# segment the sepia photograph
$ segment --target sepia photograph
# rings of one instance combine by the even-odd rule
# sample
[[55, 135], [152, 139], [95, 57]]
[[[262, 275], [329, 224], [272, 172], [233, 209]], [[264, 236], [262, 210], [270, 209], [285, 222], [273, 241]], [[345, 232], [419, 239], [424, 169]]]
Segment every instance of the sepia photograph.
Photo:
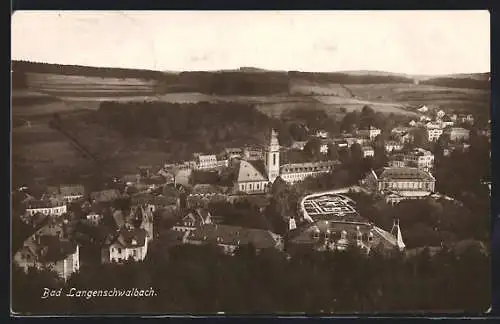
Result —
[[340, 316], [380, 314], [486, 316], [492, 309], [490, 13], [484, 10], [347, 11], [15, 11], [11, 18], [11, 243], [10, 316], [155, 315], [215, 316], [220, 315]]

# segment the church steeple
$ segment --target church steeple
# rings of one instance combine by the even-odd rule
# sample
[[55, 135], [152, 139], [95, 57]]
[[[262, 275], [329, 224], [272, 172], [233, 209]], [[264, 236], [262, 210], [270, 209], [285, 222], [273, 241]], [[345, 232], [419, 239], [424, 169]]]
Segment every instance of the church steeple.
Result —
[[278, 138], [278, 134], [273, 128], [271, 131], [271, 135], [269, 143], [266, 149], [266, 154], [265, 161], [266, 171], [269, 182], [273, 183], [280, 173], [280, 147]]
[[405, 245], [403, 241], [401, 230], [399, 224], [399, 219], [394, 219], [393, 224], [393, 226], [391, 230], [391, 234], [396, 238], [397, 245], [400, 250], [403, 250], [405, 247]]

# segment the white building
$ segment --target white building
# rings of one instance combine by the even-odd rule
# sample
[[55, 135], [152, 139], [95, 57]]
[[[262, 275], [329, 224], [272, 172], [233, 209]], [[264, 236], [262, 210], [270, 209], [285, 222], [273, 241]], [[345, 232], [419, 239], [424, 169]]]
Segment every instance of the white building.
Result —
[[428, 141], [430, 142], [434, 142], [438, 140], [443, 133], [443, 129], [441, 128], [427, 128], [427, 133]]
[[234, 184], [234, 190], [246, 193], [263, 193], [267, 191], [269, 187], [276, 179], [279, 175], [287, 182], [291, 183], [303, 180], [307, 177], [329, 172], [340, 162], [336, 161], [330, 161], [299, 163], [280, 165], [280, 148], [276, 131], [272, 130], [269, 144], [265, 150], [265, 156], [263, 165], [258, 161], [247, 161], [243, 160], [239, 162], [236, 180]]
[[327, 137], [328, 139], [329, 133], [323, 130], [318, 130], [315, 135], [315, 137], [326, 139]]
[[357, 135], [362, 137], [366, 137], [370, 139], [371, 140], [375, 139], [377, 136], [381, 134], [381, 129], [376, 128], [372, 126], [371, 125], [368, 129], [360, 130], [358, 130]]
[[67, 206], [65, 202], [55, 199], [49, 199], [47, 200], [32, 200], [27, 202], [26, 207], [26, 214], [30, 216], [40, 213], [47, 216], [61, 216], [67, 212]]
[[465, 141], [469, 140], [470, 135], [470, 131], [467, 129], [460, 127], [452, 127], [445, 130], [445, 134], [449, 135], [450, 141], [459, 141], [463, 140]]
[[419, 108], [417, 110], [422, 113], [426, 113], [430, 110], [429, 109], [426, 105], [424, 105]]
[[196, 160], [197, 164], [197, 169], [204, 170], [210, 169], [214, 169], [218, 167], [218, 163], [216, 155], [198, 155]]
[[362, 147], [363, 158], [370, 157], [374, 157], [374, 151], [373, 147], [369, 146], [366, 146]]
[[402, 168], [394, 167], [386, 168], [378, 172], [371, 171], [367, 177], [363, 180], [363, 184], [378, 194], [383, 195], [388, 203], [396, 203], [406, 199], [423, 199], [430, 196], [434, 192], [436, 180], [432, 174], [423, 170], [416, 168], [404, 167]]
[[402, 150], [404, 146], [403, 142], [391, 141], [386, 141], [384, 145], [385, 151], [388, 152], [398, 151]]
[[443, 110], [439, 110], [436, 114], [436, 116], [438, 119], [442, 119], [446, 114]]
[[412, 167], [416, 167], [419, 169], [427, 171], [432, 169], [434, 165], [434, 156], [431, 152], [421, 148], [417, 148], [405, 154], [403, 158], [406, 166]]
[[110, 238], [106, 245], [102, 250], [102, 262], [104, 263], [115, 262], [120, 263], [130, 259], [134, 261], [142, 261], [146, 257], [148, 249], [148, 243], [146, 230], [139, 228], [134, 229], [129, 227], [130, 228], [123, 228], [118, 232], [118, 236], [115, 238]]

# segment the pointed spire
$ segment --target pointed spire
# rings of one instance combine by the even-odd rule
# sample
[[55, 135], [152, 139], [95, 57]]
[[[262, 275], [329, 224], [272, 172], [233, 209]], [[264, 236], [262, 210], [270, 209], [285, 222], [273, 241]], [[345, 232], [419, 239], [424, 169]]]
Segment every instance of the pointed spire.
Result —
[[400, 250], [403, 250], [405, 247], [404, 241], [403, 240], [401, 231], [399, 223], [399, 219], [394, 219], [393, 224], [393, 226], [391, 230], [391, 234], [396, 238], [397, 245]]

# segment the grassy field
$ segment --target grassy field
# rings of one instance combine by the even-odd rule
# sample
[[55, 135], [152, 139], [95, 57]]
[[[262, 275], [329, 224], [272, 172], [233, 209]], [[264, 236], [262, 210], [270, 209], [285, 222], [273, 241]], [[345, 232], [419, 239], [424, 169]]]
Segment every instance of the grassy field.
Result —
[[[49, 74], [44, 76], [32, 75], [28, 81], [29, 89], [13, 91], [13, 119], [29, 121], [29, 125], [16, 124], [12, 134], [13, 147], [14, 177], [22, 182], [39, 177], [53, 178], [63, 174], [91, 174], [96, 168], [95, 162], [86, 157], [64, 136], [48, 126], [49, 119], [57, 112], [71, 124], [67, 125], [110, 172], [119, 174], [135, 172], [138, 165], [144, 164], [161, 166], [166, 160], [176, 160], [176, 153], [182, 148], [162, 140], [146, 140], [134, 141], [126, 139], [106, 128], [87, 122], [85, 115], [98, 109], [101, 101], [158, 101], [168, 103], [227, 102], [252, 104], [260, 111], [272, 117], [281, 117], [292, 109], [324, 110], [328, 115], [340, 119], [347, 112], [361, 109], [366, 105], [372, 106], [376, 111], [415, 116], [414, 109], [421, 105], [438, 106], [447, 109], [460, 109], [474, 113], [489, 114], [490, 92], [478, 89], [451, 88], [420, 84], [402, 83], [378, 84], [353, 84], [323, 83], [294, 77], [290, 79], [288, 92], [269, 95], [218, 95], [196, 92], [154, 93], [157, 82], [131, 78], [108, 78]], [[50, 97], [45, 93], [57, 93], [59, 98]]]

